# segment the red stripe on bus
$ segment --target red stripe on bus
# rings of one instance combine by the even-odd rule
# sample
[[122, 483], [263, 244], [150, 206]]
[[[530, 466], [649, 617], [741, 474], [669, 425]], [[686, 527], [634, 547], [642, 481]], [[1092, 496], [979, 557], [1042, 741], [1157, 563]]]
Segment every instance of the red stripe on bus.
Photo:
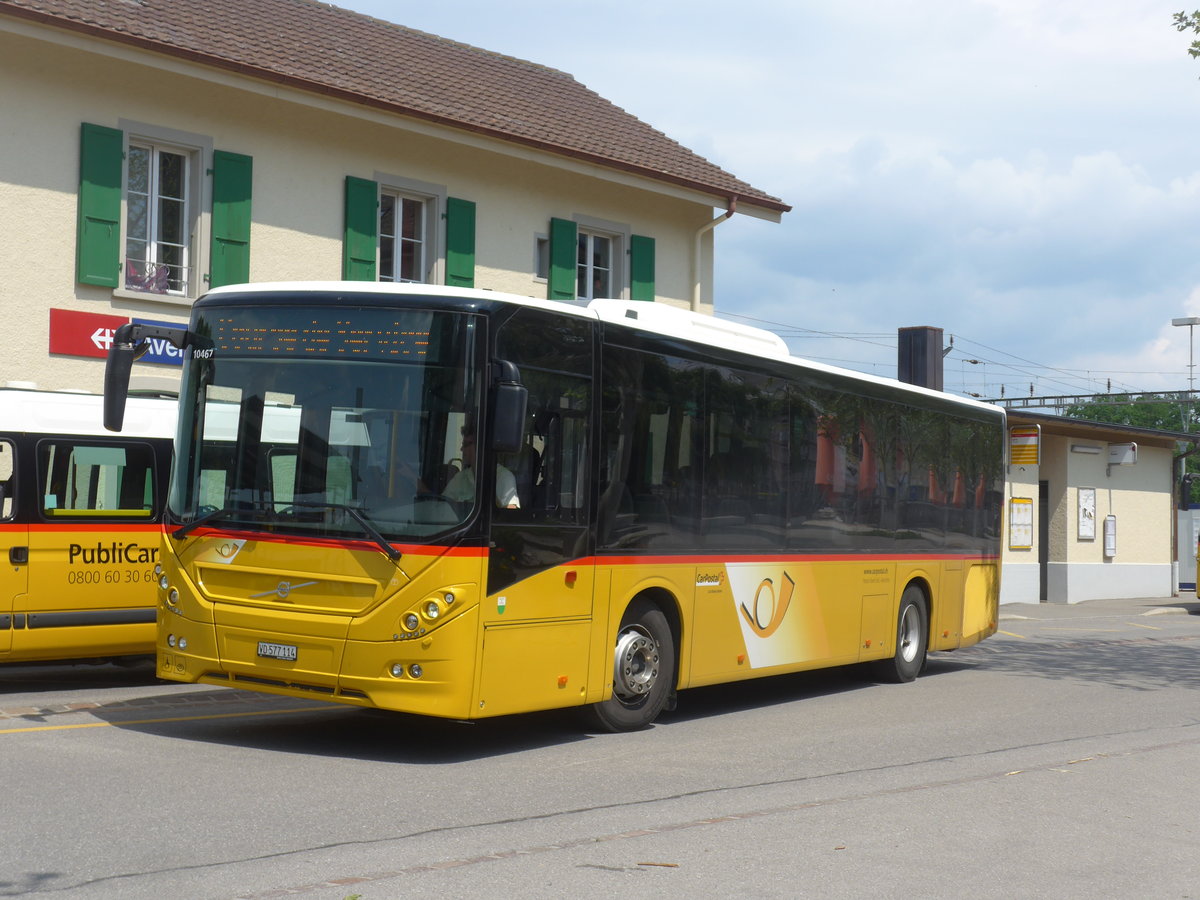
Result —
[[994, 554], [915, 553], [911, 554], [814, 554], [798, 552], [790, 554], [686, 555], [628, 555], [598, 556], [572, 561], [577, 565], [662, 565], [673, 564], [696, 565], [751, 564], [770, 564], [840, 562], [931, 562], [961, 560], [999, 562], [999, 556]]

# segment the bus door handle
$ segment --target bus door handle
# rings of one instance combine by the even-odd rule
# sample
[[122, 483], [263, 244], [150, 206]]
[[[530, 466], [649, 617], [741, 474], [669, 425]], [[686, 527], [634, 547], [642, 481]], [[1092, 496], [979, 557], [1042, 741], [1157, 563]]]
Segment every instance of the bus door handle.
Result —
[[29, 560], [29, 550], [28, 546], [12, 546], [9, 551], [9, 559], [11, 564], [16, 565], [28, 564]]

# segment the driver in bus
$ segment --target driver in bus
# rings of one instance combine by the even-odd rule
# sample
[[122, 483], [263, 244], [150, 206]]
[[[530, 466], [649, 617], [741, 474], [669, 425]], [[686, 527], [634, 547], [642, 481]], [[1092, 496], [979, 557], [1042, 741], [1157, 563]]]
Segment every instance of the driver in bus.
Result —
[[[451, 478], [443, 491], [443, 495], [457, 502], [470, 501], [475, 495], [476, 436], [473, 426], [468, 425], [463, 428], [461, 456], [464, 468]], [[495, 501], [498, 508], [520, 509], [515, 477], [512, 472], [497, 462], [496, 469], [496, 496]]]

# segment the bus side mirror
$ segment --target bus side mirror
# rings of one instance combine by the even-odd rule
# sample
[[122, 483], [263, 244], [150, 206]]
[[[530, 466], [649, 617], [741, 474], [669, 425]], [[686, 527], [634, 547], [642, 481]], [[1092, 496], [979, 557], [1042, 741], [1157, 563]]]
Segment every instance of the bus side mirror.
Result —
[[137, 356], [137, 343], [133, 336], [133, 325], [127, 322], [116, 329], [107, 355], [104, 380], [103, 424], [107, 430], [118, 432], [122, 430], [132, 365]]
[[521, 383], [519, 372], [513, 363], [505, 361], [496, 361], [498, 371], [492, 392], [492, 447], [496, 452], [507, 453], [519, 451], [523, 444], [528, 391]]
[[103, 425], [108, 430], [118, 432], [122, 430], [132, 364], [150, 350], [152, 339], [162, 340], [181, 351], [200, 342], [187, 328], [143, 323], [126, 323], [116, 328], [107, 356], [104, 383]]

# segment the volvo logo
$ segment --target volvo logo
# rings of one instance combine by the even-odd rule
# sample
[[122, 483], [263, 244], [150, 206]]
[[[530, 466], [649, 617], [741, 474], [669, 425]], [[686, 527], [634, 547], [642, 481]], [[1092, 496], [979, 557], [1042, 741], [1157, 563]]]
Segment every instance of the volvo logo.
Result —
[[282, 600], [286, 600], [292, 591], [316, 584], [316, 581], [310, 581], [294, 584], [287, 581], [281, 581], [274, 589], [251, 595], [252, 599], [273, 595]]

